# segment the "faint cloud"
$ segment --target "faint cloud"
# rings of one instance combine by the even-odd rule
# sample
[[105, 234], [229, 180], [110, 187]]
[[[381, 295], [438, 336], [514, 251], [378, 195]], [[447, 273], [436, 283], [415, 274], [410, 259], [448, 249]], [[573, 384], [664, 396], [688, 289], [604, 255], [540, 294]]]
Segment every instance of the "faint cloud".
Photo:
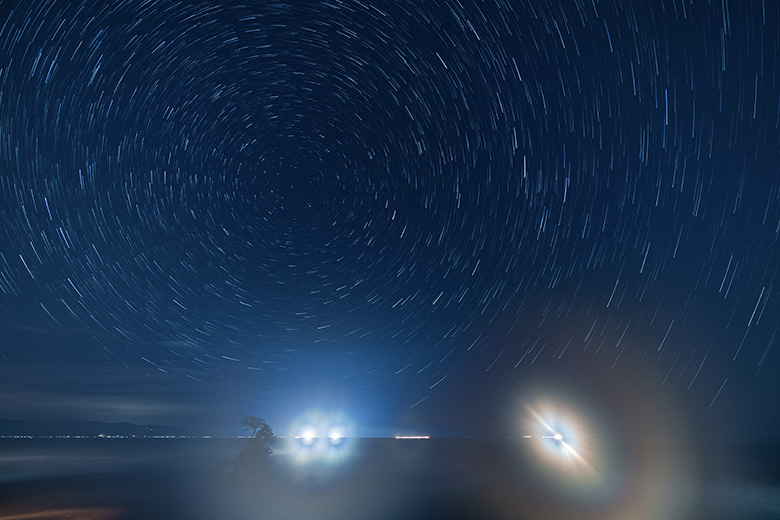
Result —
[[79, 363], [63, 363], [50, 365], [5, 365], [0, 368], [0, 393], [4, 397], [0, 406], [0, 417], [31, 420], [62, 420], [66, 419], [95, 420], [113, 422], [164, 423], [178, 422], [180, 418], [197, 413], [201, 408], [197, 403], [193, 403], [185, 388], [171, 384], [174, 377], [158, 372], [148, 372], [142, 369]]

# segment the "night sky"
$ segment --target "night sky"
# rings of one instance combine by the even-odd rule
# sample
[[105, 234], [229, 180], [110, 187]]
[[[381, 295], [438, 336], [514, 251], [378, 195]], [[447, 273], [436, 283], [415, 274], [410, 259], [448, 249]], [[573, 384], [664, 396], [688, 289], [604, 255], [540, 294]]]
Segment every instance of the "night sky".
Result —
[[671, 427], [688, 421], [730, 438], [779, 438], [780, 284], [780, 8], [776, 2], [694, 1], [359, 0], [238, 2], [2, 0], [0, 15], [0, 417], [19, 420], [88, 419], [213, 427], [252, 414], [265, 417], [278, 432], [306, 410], [331, 410], [350, 418], [357, 433], [505, 434], [530, 395], [574, 395], [615, 416], [668, 413]]

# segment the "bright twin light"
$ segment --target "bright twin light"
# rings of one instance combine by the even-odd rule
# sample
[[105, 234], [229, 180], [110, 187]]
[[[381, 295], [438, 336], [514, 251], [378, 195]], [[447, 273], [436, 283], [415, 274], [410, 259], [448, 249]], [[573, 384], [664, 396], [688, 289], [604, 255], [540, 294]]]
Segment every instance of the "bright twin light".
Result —
[[[304, 446], [312, 446], [320, 441], [321, 438], [318, 431], [315, 427], [304, 427], [298, 435], [295, 435], [295, 439], [299, 440], [300, 444]], [[330, 446], [337, 446], [343, 443], [346, 437], [342, 434], [340, 429], [334, 429], [329, 430], [323, 438]]]
[[353, 423], [341, 413], [318, 410], [310, 410], [300, 415], [291, 425], [290, 430], [288, 448], [294, 455], [297, 462], [302, 464], [335, 463], [342, 462], [351, 453], [351, 439], [354, 429]]

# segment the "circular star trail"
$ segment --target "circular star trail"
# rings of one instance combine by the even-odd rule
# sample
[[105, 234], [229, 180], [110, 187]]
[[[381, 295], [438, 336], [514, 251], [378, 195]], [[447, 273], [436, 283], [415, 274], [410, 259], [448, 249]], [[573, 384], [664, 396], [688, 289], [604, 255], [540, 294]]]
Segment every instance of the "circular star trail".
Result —
[[305, 1], [287, 2], [57, 1], [4, 1], [0, 18], [0, 334], [4, 359], [72, 360], [143, 367], [206, 382], [238, 377], [279, 377], [324, 366], [338, 377], [398, 384], [413, 409], [477, 380], [489, 395], [538, 365], [583, 364], [611, 377], [630, 377], [629, 361], [648, 367], [658, 384], [672, 384], [696, 394], [706, 409], [743, 384], [761, 387], [776, 362], [780, 212], [777, 5], [759, 2], [445, 2]]

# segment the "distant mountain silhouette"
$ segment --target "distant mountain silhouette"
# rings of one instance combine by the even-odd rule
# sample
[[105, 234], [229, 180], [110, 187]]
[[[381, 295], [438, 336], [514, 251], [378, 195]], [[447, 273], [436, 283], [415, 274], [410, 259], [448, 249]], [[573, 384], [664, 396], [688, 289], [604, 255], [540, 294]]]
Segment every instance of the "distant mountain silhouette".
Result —
[[171, 426], [149, 425], [139, 425], [126, 422], [110, 423], [94, 421], [78, 421], [74, 420], [50, 422], [17, 421], [0, 419], [0, 436], [97, 436], [101, 435], [110, 436], [180, 436], [193, 435], [193, 432], [185, 428]]

